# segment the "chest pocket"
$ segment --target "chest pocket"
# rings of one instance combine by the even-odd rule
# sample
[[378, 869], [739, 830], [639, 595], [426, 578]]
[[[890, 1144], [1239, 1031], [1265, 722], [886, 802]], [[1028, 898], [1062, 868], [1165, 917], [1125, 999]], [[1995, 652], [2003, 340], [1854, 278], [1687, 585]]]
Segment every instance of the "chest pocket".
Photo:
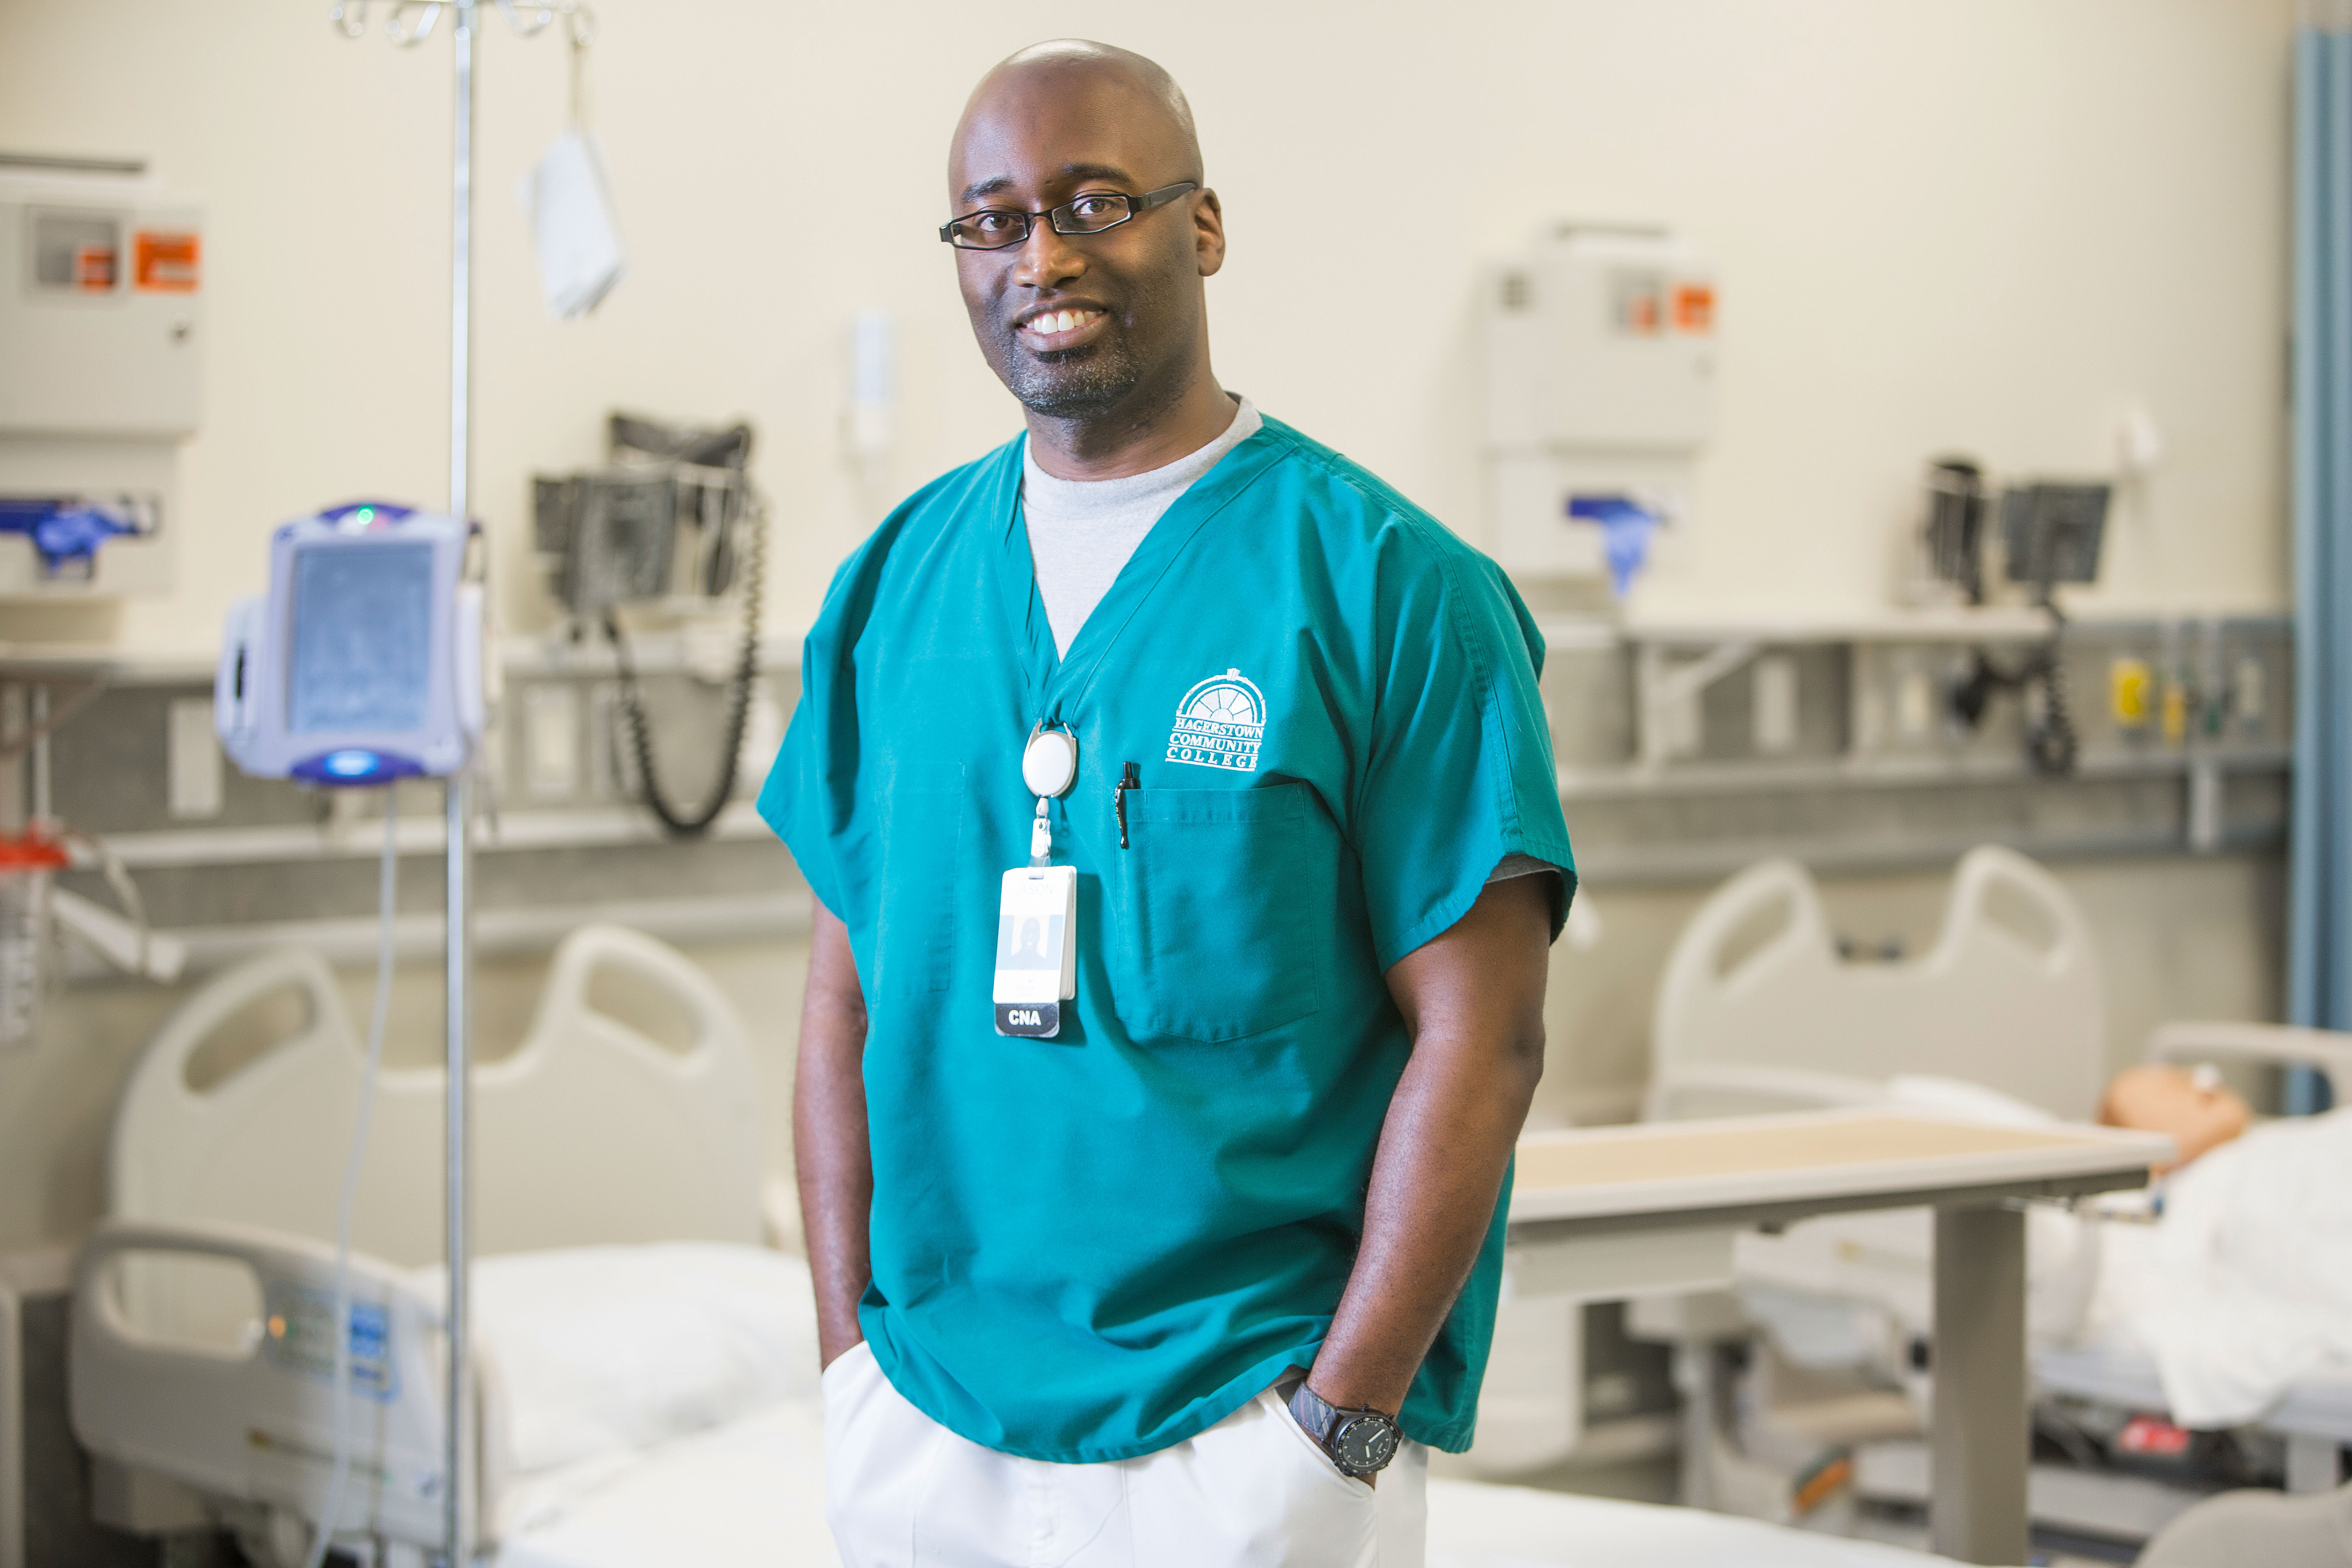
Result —
[[954, 907], [959, 880], [962, 823], [970, 809], [958, 768], [953, 784], [895, 785], [886, 795], [876, 943], [877, 962], [876, 989], [882, 997], [919, 996], [946, 990], [950, 983], [956, 935]]
[[1122, 908], [1112, 914], [1127, 958], [1116, 1002], [1118, 1016], [1135, 1037], [1172, 1037], [1213, 1043], [1262, 1034], [1321, 1008], [1316, 933], [1328, 931], [1337, 836], [1308, 785], [1294, 784], [1252, 789], [1135, 791], [1129, 795], [1129, 850], [1110, 852], [1121, 870]]

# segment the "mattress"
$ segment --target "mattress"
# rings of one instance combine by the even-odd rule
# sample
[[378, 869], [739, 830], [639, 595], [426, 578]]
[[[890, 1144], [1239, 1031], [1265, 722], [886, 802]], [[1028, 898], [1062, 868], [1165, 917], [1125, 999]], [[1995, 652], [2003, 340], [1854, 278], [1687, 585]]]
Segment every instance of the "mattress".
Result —
[[[496, 1568], [837, 1568], [823, 1517], [823, 1415], [815, 1404], [795, 1402], [661, 1446], [629, 1461], [593, 1461], [533, 1480], [510, 1494], [500, 1510], [507, 1525]], [[1876, 1543], [1841, 1539], [1685, 1509], [1608, 1500], [1465, 1481], [1431, 1481], [1429, 1568], [1921, 1568], [1946, 1561]]]
[[[2165, 1411], [2167, 1403], [2155, 1355], [2137, 1344], [2109, 1341], [2036, 1352], [2032, 1367], [2040, 1392], [2147, 1411]], [[2327, 1437], [2352, 1445], [2352, 1371], [2328, 1366], [2305, 1373], [2256, 1423], [2264, 1428], [2290, 1434]]]

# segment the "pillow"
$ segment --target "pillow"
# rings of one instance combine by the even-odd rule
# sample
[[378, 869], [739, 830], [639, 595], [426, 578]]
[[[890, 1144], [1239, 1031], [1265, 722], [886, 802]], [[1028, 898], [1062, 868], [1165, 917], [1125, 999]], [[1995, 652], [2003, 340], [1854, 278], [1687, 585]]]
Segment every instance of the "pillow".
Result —
[[[815, 1398], [820, 1385], [810, 1272], [804, 1260], [771, 1250], [727, 1244], [681, 1242], [553, 1250], [479, 1258], [472, 1268], [474, 1330], [502, 1395], [509, 1472], [520, 1475], [645, 1447], [792, 1400]], [[446, 1301], [445, 1270], [438, 1266], [412, 1272], [409, 1284], [435, 1304]]]
[[1896, 1105], [1937, 1110], [1987, 1125], [2022, 1128], [2057, 1125], [2059, 1119], [2031, 1103], [1980, 1084], [1929, 1075], [1896, 1075], [1886, 1080], [1887, 1098]]

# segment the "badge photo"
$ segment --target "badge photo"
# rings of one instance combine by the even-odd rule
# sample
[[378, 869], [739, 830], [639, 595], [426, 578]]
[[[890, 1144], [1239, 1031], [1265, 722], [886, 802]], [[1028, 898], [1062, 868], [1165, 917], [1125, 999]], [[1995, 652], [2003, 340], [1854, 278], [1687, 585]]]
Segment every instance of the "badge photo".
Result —
[[1007, 1036], [1051, 1037], [1058, 1033], [1060, 1003], [1075, 996], [1076, 966], [1075, 936], [1076, 871], [1071, 866], [1044, 866], [1014, 868], [1003, 874], [992, 995], [997, 1033]]

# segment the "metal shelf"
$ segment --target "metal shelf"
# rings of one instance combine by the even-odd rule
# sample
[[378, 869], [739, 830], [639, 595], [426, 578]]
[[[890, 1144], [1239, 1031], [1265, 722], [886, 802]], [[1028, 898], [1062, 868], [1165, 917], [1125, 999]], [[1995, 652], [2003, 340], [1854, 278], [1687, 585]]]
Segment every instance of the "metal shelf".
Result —
[[[124, 864], [133, 869], [315, 861], [342, 858], [372, 860], [382, 853], [380, 822], [359, 818], [351, 824], [205, 829], [200, 828], [112, 834], [106, 841]], [[474, 848], [480, 854], [658, 844], [669, 841], [657, 824], [634, 805], [502, 813], [497, 822], [477, 821]], [[440, 854], [448, 840], [444, 819], [404, 816], [395, 830], [401, 856]], [[705, 837], [719, 840], [764, 840], [772, 836], [751, 801], [739, 801], [728, 806]]]
[[[1559, 788], [1563, 801], [1654, 796], [1750, 795], [1804, 790], [1922, 787], [1971, 784], [2065, 782], [2036, 773], [2019, 756], [1955, 753], [1681, 763], [1559, 770]], [[2264, 746], [2238, 750], [2219, 748], [2099, 753], [2084, 756], [2070, 777], [2093, 780], [2184, 776], [2201, 765], [2230, 772], [2281, 771], [2292, 766], [2289, 748]]]

